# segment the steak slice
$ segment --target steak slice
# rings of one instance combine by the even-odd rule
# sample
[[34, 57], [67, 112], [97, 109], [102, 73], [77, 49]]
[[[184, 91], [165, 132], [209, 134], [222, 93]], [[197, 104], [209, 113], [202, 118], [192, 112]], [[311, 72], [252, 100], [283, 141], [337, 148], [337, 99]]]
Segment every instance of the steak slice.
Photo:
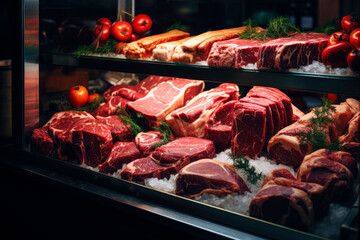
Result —
[[175, 79], [160, 83], [157, 87], [151, 89], [149, 93], [145, 97], [140, 99], [133, 102], [129, 102], [127, 106], [132, 111], [141, 113], [147, 120], [150, 125], [154, 126], [158, 126], [160, 121], [164, 121], [166, 116], [171, 112], [176, 109], [183, 106], [188, 101], [198, 94], [202, 91], [204, 87], [204, 81], [181, 79]]
[[205, 125], [205, 138], [213, 141], [217, 152], [220, 152], [226, 149], [230, 142], [231, 138], [233, 121], [234, 109], [235, 105], [237, 101], [236, 100], [232, 100], [218, 107], [212, 114], [207, 121]]
[[176, 194], [186, 196], [191, 198], [207, 193], [219, 195], [224, 194], [229, 194], [235, 192], [243, 195], [246, 191], [250, 192], [250, 191], [241, 177], [237, 174], [236, 170], [232, 165], [210, 159], [201, 159], [188, 165], [181, 169], [176, 179]]
[[259, 69], [266, 69], [283, 70], [291, 68], [297, 68], [300, 66], [308, 65], [315, 61], [321, 61], [321, 54], [324, 48], [326, 47], [329, 36], [325, 34], [319, 33], [301, 33], [289, 37], [285, 37], [271, 40], [263, 44], [260, 49], [258, 58], [257, 65]]
[[34, 130], [31, 137], [31, 142], [30, 147], [31, 145], [31, 151], [34, 152], [50, 157], [56, 157], [56, 147], [52, 137], [49, 135], [48, 128], [42, 128], [38, 128], [34, 129]]
[[113, 115], [115, 115], [119, 109], [123, 108], [124, 109], [126, 108], [126, 104], [130, 101], [120, 96], [112, 96], [114, 97], [110, 97], [109, 101], [105, 103], [101, 103], [97, 109], [92, 113], [95, 116], [101, 116], [105, 117]]
[[307, 230], [314, 222], [314, 214], [312, 202], [307, 193], [295, 187], [278, 185], [270, 181], [269, 183], [262, 187], [255, 197], [251, 200], [249, 210], [250, 216], [258, 218], [278, 224], [301, 230]]
[[186, 105], [182, 107], [177, 109], [169, 114], [165, 119], [171, 127], [175, 135], [180, 137], [187, 136], [192, 136], [201, 138], [205, 136], [205, 124], [206, 122], [217, 107], [230, 100], [236, 100], [240, 97], [238, 85], [229, 83], [224, 83], [215, 88], [201, 93], [196, 96], [189, 101]]
[[116, 142], [110, 152], [105, 162], [100, 165], [99, 166], [99, 171], [103, 173], [111, 173], [111, 174], [122, 168], [123, 164], [127, 164], [133, 161], [142, 157], [142, 154], [136, 146], [134, 142]]
[[159, 178], [157, 179], [170, 178], [170, 174], [176, 174], [182, 167], [182, 165], [176, 165], [176, 164], [168, 166], [163, 166], [156, 163], [152, 160], [150, 156], [138, 159], [133, 161], [127, 165], [125, 169], [120, 172], [121, 178], [126, 180], [133, 181], [142, 181], [147, 178]]
[[122, 119], [121, 119], [116, 115], [111, 115], [113, 116], [104, 117], [100, 116], [96, 116], [97, 121], [109, 127], [110, 128], [113, 139], [114, 142], [121, 141], [132, 141], [134, 137], [132, 133], [131, 129], [129, 125], [124, 123]]
[[215, 147], [212, 141], [205, 139], [198, 138], [194, 137], [181, 137], [156, 149], [151, 155], [151, 158], [157, 163], [163, 165], [174, 164], [174, 163], [186, 161], [191, 162], [204, 158], [215, 158]]
[[265, 143], [266, 123], [266, 110], [265, 108], [255, 104], [242, 102], [236, 102], [234, 109], [234, 119], [232, 131], [231, 152], [237, 156], [247, 156], [251, 158], [254, 158], [260, 154], [263, 148]]
[[150, 131], [146, 132], [142, 132], [138, 134], [137, 135], [135, 138], [135, 143], [137, 147], [145, 157], [151, 154], [154, 150], [152, 147], [154, 144], [160, 142], [162, 139], [163, 134], [158, 131]]

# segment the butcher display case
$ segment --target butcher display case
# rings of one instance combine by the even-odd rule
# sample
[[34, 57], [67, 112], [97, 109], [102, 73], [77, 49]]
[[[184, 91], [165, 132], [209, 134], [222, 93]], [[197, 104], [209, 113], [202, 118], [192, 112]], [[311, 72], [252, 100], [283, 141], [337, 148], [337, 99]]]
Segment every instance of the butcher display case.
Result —
[[[360, 7], [358, 1], [295, 0], [253, 1], [228, 0], [224, 1], [145, 0], [68, 1], [26, 0], [8, 4], [9, 18], [13, 25], [13, 57], [11, 63], [12, 77], [12, 143], [1, 147], [0, 178], [5, 193], [0, 202], [6, 226], [23, 231], [36, 239], [46, 239], [50, 233], [60, 239], [68, 236], [70, 230], [83, 237], [110, 237], [122, 235], [126, 238], [164, 239], [169, 237], [191, 239], [358, 239], [359, 177], [351, 175], [352, 182], [350, 193], [345, 201], [338, 203], [330, 203], [327, 213], [304, 230], [299, 222], [289, 227], [252, 215], [249, 209], [251, 199], [262, 186], [260, 182], [249, 188], [253, 195], [236, 193], [190, 197], [176, 192], [176, 173], [163, 180], [159, 177], [148, 178], [143, 181], [129, 181], [119, 172], [103, 172], [89, 161], [82, 162], [36, 151], [32, 141], [33, 130], [42, 128], [56, 113], [79, 109], [71, 108], [68, 98], [69, 89], [76, 85], [85, 86], [89, 92], [103, 94], [114, 86], [123, 85], [137, 86], [150, 78], [158, 79], [165, 78], [204, 83], [204, 91], [208, 91], [225, 83], [238, 86], [242, 98], [255, 86], [277, 88], [291, 98], [291, 103], [305, 113], [321, 105], [321, 98], [325, 96], [336, 96], [336, 103], [346, 102], [347, 99], [360, 100], [360, 75], [349, 68], [330, 69], [320, 62], [288, 69], [260, 69], [251, 64], [241, 68], [215, 65], [211, 66], [206, 59], [192, 63], [155, 60], [150, 57], [134, 58], [114, 52], [114, 44], [110, 52], [89, 52], [88, 47], [106, 49], [106, 43], [99, 44], [99, 38], [92, 37], [97, 19], [105, 17], [114, 21], [120, 17], [125, 21], [131, 22], [130, 15], [147, 14], [151, 16], [152, 26], [145, 34], [152, 37], [178, 28], [194, 36], [207, 32], [244, 26], [247, 19], [256, 19], [260, 27], [266, 28], [269, 20], [279, 16], [284, 16], [304, 31], [310, 32], [334, 18], [340, 18]], [[262, 153], [257, 168], [266, 171], [284, 166], [272, 161], [267, 153]], [[229, 160], [230, 144], [225, 151], [218, 152], [212, 158]], [[273, 217], [281, 216], [283, 209], [274, 204]], [[359, 156], [354, 154], [356, 173], [359, 166]], [[96, 155], [99, 148], [95, 143], [90, 153]], [[297, 170], [297, 166], [291, 170], [294, 175]], [[143, 106], [148, 110], [154, 106]], [[167, 92], [159, 94], [167, 96]], [[321, 204], [326, 205], [325, 199]]]

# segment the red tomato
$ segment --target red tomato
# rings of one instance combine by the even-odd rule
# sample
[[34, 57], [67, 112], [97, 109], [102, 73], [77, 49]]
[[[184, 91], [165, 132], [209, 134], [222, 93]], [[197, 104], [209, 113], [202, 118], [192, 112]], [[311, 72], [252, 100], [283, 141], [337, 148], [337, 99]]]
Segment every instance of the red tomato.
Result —
[[110, 28], [106, 25], [97, 25], [94, 31], [94, 36], [92, 37], [97, 38], [101, 31], [100, 42], [105, 42], [109, 39], [110, 35]]
[[322, 61], [325, 65], [329, 65], [334, 68], [336, 67], [339, 68], [346, 68], [347, 66], [347, 58], [348, 54], [352, 51], [353, 48], [351, 44], [347, 42], [343, 41], [332, 45], [328, 46], [323, 50], [322, 55]]
[[138, 34], [142, 34], [145, 33], [151, 29], [152, 25], [152, 21], [150, 17], [148, 15], [144, 14], [140, 14], [136, 16], [135, 17], [132, 22], [132, 26], [134, 30], [134, 32]]
[[331, 101], [332, 103], [336, 103], [338, 99], [338, 98], [337, 94], [329, 93], [327, 95], [327, 99]]
[[121, 42], [117, 44], [115, 48], [115, 53], [120, 54], [124, 54], [124, 50], [123, 52], [125, 45], [126, 47], [126, 43], [125, 42]]
[[94, 100], [99, 98], [100, 97], [98, 93], [94, 93], [88, 96], [88, 103], [91, 104]]
[[355, 49], [348, 54], [347, 59], [348, 66], [355, 72], [360, 74], [360, 52], [356, 49]]
[[83, 86], [82, 85], [78, 85], [73, 87], [69, 90], [68, 98], [71, 105], [76, 108], [83, 106], [88, 102], [88, 93], [87, 89]]
[[359, 21], [356, 16], [348, 15], [344, 17], [343, 17], [341, 21], [341, 25], [342, 29], [346, 32], [351, 31], [359, 27], [360, 26]]
[[133, 32], [129, 41], [131, 42], [135, 41], [139, 39], [139, 36], [136, 34], [134, 33]]
[[350, 42], [353, 46], [359, 50], [360, 50], [360, 28], [356, 28], [358, 29], [355, 29], [351, 32], [350, 37]]
[[99, 25], [107, 25], [110, 29], [112, 25], [112, 22], [107, 18], [101, 18], [97, 20], [96, 24]]
[[348, 34], [341, 32], [337, 32], [333, 33], [330, 37], [328, 41], [328, 46], [331, 45], [333, 45], [341, 41], [345, 41], [349, 42], [350, 37], [349, 34]]
[[132, 33], [132, 28], [131, 24], [125, 21], [117, 21], [116, 23], [115, 21], [111, 28], [111, 35], [117, 40], [121, 42], [125, 42], [129, 40], [130, 40]]

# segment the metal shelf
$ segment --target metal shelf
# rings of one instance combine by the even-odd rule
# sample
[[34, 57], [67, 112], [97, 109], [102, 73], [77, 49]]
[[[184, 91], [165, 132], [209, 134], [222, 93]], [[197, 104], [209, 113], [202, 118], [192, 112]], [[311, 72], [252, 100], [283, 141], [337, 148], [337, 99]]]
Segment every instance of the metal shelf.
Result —
[[47, 53], [45, 54], [40, 54], [40, 63], [45, 64], [83, 68], [88, 68], [132, 73], [143, 74], [147, 74], [197, 79], [215, 82], [227, 82], [251, 86], [255, 85], [277, 87], [275, 88], [305, 91], [343, 94], [349, 96], [360, 97], [360, 77], [350, 77], [330, 75], [306, 73], [300, 73], [280, 71], [237, 69], [222, 67], [216, 67], [194, 64], [186, 64], [144, 60], [136, 60], [96, 56], [82, 56], [77, 58], [70, 54], [57, 54]]

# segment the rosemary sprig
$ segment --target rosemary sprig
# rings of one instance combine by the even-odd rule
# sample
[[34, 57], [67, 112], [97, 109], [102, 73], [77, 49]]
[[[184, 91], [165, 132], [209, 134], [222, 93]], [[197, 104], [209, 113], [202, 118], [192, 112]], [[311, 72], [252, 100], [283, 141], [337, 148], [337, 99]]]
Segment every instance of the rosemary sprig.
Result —
[[236, 156], [235, 154], [229, 153], [229, 157], [233, 160], [233, 165], [236, 167], [241, 169], [246, 175], [249, 182], [253, 184], [256, 184], [258, 180], [260, 180], [265, 176], [260, 172], [261, 173], [257, 173], [255, 167], [251, 166], [250, 167], [249, 161], [246, 157], [242, 156]]
[[165, 122], [160, 122], [160, 126], [158, 128], [154, 127], [154, 130], [156, 130], [163, 134], [161, 138], [163, 139], [159, 142], [152, 145], [152, 148], [155, 149], [172, 141], [171, 136], [171, 129], [169, 124]]
[[251, 39], [260, 40], [264, 41], [270, 38], [288, 37], [294, 32], [300, 32], [299, 28], [298, 28], [290, 22], [288, 18], [284, 17], [277, 17], [271, 19], [266, 30], [262, 32], [258, 32], [253, 28], [257, 26], [257, 25], [255, 21], [250, 19], [247, 20], [243, 23], [248, 26], [248, 30], [247, 30], [242, 33], [238, 34], [239, 37], [245, 39]]
[[315, 116], [311, 118], [307, 126], [309, 130], [298, 135], [302, 144], [309, 144], [313, 149], [313, 151], [324, 148], [331, 150], [341, 150], [344, 148], [336, 141], [329, 144], [325, 141], [327, 140], [330, 134], [327, 128], [328, 124], [333, 122], [331, 115], [336, 111], [335, 108], [329, 100], [325, 98], [322, 98], [323, 105], [321, 107], [314, 109], [314, 114]]
[[123, 123], [129, 124], [132, 132], [135, 137], [139, 132], [144, 132], [146, 131], [144, 127], [142, 127], [140, 123], [143, 117], [144, 116], [140, 113], [136, 113], [135, 115], [132, 115], [127, 112], [122, 108], [120, 108], [117, 113], [117, 115], [125, 122]]
[[107, 54], [115, 51], [115, 48], [118, 43], [115, 39], [111, 38], [109, 38], [104, 45], [101, 46], [101, 44], [95, 51], [92, 47], [88, 45], [82, 45], [77, 48], [77, 50], [75, 50], [73, 54], [77, 57], [80, 57], [81, 55], [96, 54]]
[[100, 97], [95, 98], [93, 102], [89, 104], [87, 104], [81, 107], [77, 108], [74, 108], [70, 110], [79, 111], [84, 111], [89, 112], [89, 113], [94, 111], [98, 108], [100, 104], [104, 102], [104, 101], [103, 97], [99, 96]]

